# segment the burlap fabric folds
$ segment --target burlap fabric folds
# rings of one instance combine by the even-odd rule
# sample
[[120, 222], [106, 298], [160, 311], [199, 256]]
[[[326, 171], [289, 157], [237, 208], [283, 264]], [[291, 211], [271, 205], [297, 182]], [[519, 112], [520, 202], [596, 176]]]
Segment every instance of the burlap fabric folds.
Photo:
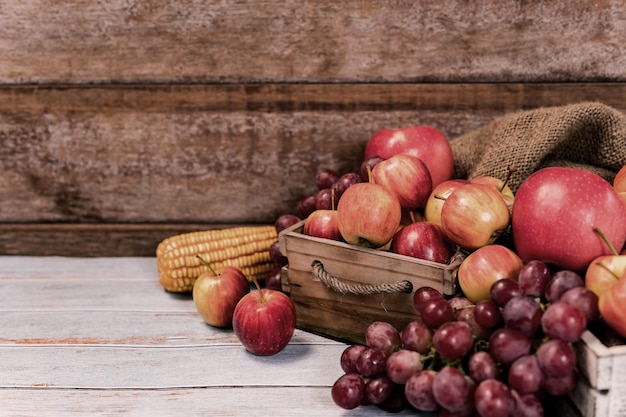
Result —
[[540, 108], [508, 114], [480, 128], [453, 139], [451, 144], [455, 160], [455, 177], [469, 179], [481, 175], [489, 175], [504, 179], [510, 167], [514, 170], [509, 182], [511, 189], [516, 192], [523, 180], [539, 169], [550, 166], [579, 167], [596, 173], [611, 182], [619, 169], [626, 164], [626, 115], [610, 106], [595, 102], [584, 102], [565, 106]]

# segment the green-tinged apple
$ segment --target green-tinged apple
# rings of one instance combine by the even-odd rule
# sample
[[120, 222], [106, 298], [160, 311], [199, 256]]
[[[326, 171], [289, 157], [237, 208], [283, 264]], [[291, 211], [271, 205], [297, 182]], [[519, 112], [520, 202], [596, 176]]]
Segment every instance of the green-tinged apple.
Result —
[[384, 246], [392, 239], [400, 224], [402, 213], [399, 201], [393, 193], [381, 185], [367, 182], [362, 182], [353, 185], [345, 191], [337, 206], [337, 214], [339, 230], [344, 240], [348, 243], [364, 247], [377, 248]]
[[424, 219], [430, 222], [441, 226], [441, 210], [445, 201], [450, 194], [459, 187], [467, 183], [467, 180], [457, 179], [450, 179], [442, 182], [433, 188], [427, 200], [424, 210]]
[[423, 208], [429, 195], [432, 190], [432, 182], [430, 173], [427, 167], [421, 159], [410, 154], [405, 153], [396, 155], [379, 163], [372, 169], [372, 182], [384, 186], [394, 194], [398, 199], [403, 210], [413, 210]]
[[438, 225], [425, 221], [419, 221], [406, 226], [399, 230], [392, 239], [390, 249], [391, 252], [439, 263], [447, 263], [454, 253], [454, 246], [446, 238]]
[[364, 160], [374, 156], [384, 159], [388, 159], [395, 155], [402, 153], [412, 154], [420, 158], [427, 166], [431, 175], [433, 186], [452, 178], [454, 167], [454, 160], [450, 143], [443, 133], [434, 127], [422, 125], [402, 128], [386, 128], [375, 132], [366, 145], [364, 156]]
[[510, 221], [510, 214], [509, 209], [498, 191], [490, 186], [479, 184], [467, 183], [457, 188], [446, 198], [441, 211], [441, 224], [445, 235], [450, 240], [463, 248], [472, 250], [492, 243], [508, 228]]
[[607, 324], [623, 337], [626, 337], [626, 279], [623, 275], [620, 280], [609, 289], [600, 295], [598, 305], [601, 316]]
[[294, 303], [287, 295], [279, 291], [268, 289], [261, 289], [255, 279], [256, 289], [243, 297], [236, 306], [233, 317], [233, 331], [246, 350], [258, 356], [266, 356], [273, 355], [283, 350], [288, 344], [294, 334], [296, 323], [296, 312]]
[[305, 235], [335, 240], [341, 240], [341, 235], [339, 231], [337, 216], [337, 210], [317, 210], [312, 213], [305, 220], [303, 228], [303, 232]]
[[213, 269], [203, 273], [198, 277], [194, 284], [192, 292], [193, 299], [196, 309], [205, 322], [211, 326], [225, 328], [231, 326], [235, 308], [240, 299], [250, 292], [250, 285], [246, 277], [238, 268], [227, 266], [222, 269], [221, 274], [217, 274]]
[[474, 251], [463, 260], [458, 271], [458, 278], [459, 284], [464, 295], [473, 303], [477, 303], [482, 300], [490, 299], [490, 291], [493, 283], [501, 279], [507, 278], [516, 280], [523, 265], [523, 262], [517, 254], [505, 246], [495, 244], [491, 244], [480, 248]]
[[566, 269], [576, 271], [584, 271], [595, 258], [611, 254], [611, 250], [594, 229], [601, 229], [615, 248], [622, 248], [626, 239], [626, 211], [622, 202], [610, 183], [594, 173], [576, 168], [550, 167], [541, 169], [532, 174], [522, 182], [516, 194], [512, 215], [512, 231], [514, 244], [517, 252], [524, 261], [539, 260]]

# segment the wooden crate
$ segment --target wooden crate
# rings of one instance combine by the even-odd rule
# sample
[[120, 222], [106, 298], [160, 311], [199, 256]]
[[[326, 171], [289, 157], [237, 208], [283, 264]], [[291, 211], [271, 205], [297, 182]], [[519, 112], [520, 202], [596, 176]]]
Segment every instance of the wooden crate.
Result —
[[[296, 306], [298, 327], [305, 330], [332, 338], [351, 342], [364, 343], [364, 333], [369, 324], [377, 320], [388, 321], [400, 329], [418, 316], [413, 303], [413, 293], [419, 287], [429, 285], [447, 295], [456, 293], [456, 270], [460, 264], [460, 260], [445, 264], [425, 261], [380, 250], [364, 248], [341, 242], [307, 236], [302, 233], [303, 221], [280, 233], [279, 238], [281, 252], [288, 257], [288, 267], [283, 269], [283, 289], [289, 293]], [[344, 285], [353, 285], [361, 288], [365, 285], [374, 286], [409, 282], [410, 289], [403, 292], [357, 295], [350, 293], [343, 294], [328, 286], [319, 279], [312, 266], [314, 261], [320, 261], [327, 273], [337, 278]]]
[[580, 376], [576, 389], [570, 394], [570, 398], [584, 417], [626, 417], [626, 346], [621, 338], [615, 336], [603, 326], [599, 325], [592, 328], [584, 333], [582, 339], [576, 346]]

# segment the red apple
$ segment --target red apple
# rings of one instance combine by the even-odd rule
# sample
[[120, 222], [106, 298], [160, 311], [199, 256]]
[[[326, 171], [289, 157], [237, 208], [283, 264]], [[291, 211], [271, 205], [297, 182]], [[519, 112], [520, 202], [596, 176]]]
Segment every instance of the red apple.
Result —
[[401, 218], [401, 209], [398, 198], [383, 186], [378, 184], [362, 182], [353, 185], [345, 191], [337, 206], [337, 214], [340, 233], [345, 241], [351, 244], [367, 247], [378, 248], [384, 245], [390, 241], [399, 227]]
[[216, 327], [228, 327], [232, 326], [233, 314], [236, 306], [242, 297], [249, 293], [250, 289], [250, 285], [246, 277], [238, 268], [227, 266], [222, 269], [221, 275], [212, 270], [204, 273], [199, 276], [194, 284], [192, 292], [193, 299], [197, 310], [205, 322], [210, 325]]
[[621, 279], [606, 291], [600, 295], [598, 305], [600, 314], [606, 323], [613, 329], [622, 336], [626, 338], [626, 279], [623, 275]]
[[296, 323], [296, 311], [292, 300], [285, 294], [279, 291], [268, 289], [260, 289], [255, 281], [257, 289], [243, 297], [236, 306], [233, 317], [233, 329], [236, 336], [246, 349], [255, 355], [264, 356], [276, 354], [285, 348], [294, 334]]
[[598, 234], [594, 232], [594, 227], [602, 230], [615, 248], [622, 248], [626, 239], [626, 211], [622, 202], [611, 184], [596, 174], [581, 169], [558, 167], [551, 167], [542, 169], [530, 175], [520, 186], [516, 194], [512, 215], [512, 231], [514, 244], [519, 255], [525, 261], [535, 259], [574, 271], [584, 271], [595, 257], [611, 254], [611, 250]]
[[451, 179], [443, 182], [434, 187], [427, 200], [424, 210], [424, 219], [430, 222], [441, 226], [441, 210], [445, 201], [450, 194], [460, 186], [467, 183], [467, 180], [455, 179]]
[[479, 248], [466, 257], [462, 262], [458, 271], [458, 278], [459, 284], [464, 295], [472, 302], [476, 303], [482, 300], [490, 299], [490, 292], [492, 284], [499, 279], [508, 278], [516, 280], [523, 265], [522, 261], [516, 253], [504, 246], [493, 244]]
[[444, 233], [448, 239], [466, 249], [475, 249], [492, 243], [509, 227], [510, 219], [509, 210], [499, 192], [492, 187], [480, 184], [468, 183], [457, 188], [446, 198], [441, 211], [441, 223]]
[[386, 159], [401, 153], [410, 153], [420, 158], [427, 166], [431, 175], [433, 186], [452, 178], [454, 167], [454, 161], [451, 147], [449, 142], [442, 132], [433, 127], [421, 125], [402, 128], [388, 128], [379, 130], [369, 139], [365, 149], [364, 159], [375, 156]]
[[377, 164], [372, 171], [372, 182], [385, 186], [389, 190], [398, 198], [402, 209], [407, 210], [412, 210], [424, 207], [427, 199], [432, 189], [432, 183], [431, 176], [427, 167], [421, 159], [415, 156], [408, 154], [398, 154]]
[[620, 278], [626, 271], [626, 256], [622, 255], [618, 256], [610, 255], [601, 256], [593, 260], [589, 265], [586, 271], [585, 278], [585, 286], [592, 291], [599, 297], [612, 286], [617, 283]]
[[396, 253], [421, 259], [439, 263], [447, 263], [454, 253], [454, 247], [445, 237], [439, 225], [424, 221], [421, 221], [405, 226], [397, 232], [391, 242], [390, 251]]
[[304, 223], [303, 232], [305, 235], [335, 240], [341, 240], [341, 235], [339, 231], [337, 216], [337, 210], [316, 210], [308, 216]]

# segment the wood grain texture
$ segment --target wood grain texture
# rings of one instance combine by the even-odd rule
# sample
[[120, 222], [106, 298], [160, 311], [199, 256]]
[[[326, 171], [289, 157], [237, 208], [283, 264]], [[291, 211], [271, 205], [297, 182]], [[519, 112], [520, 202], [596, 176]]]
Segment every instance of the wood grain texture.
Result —
[[0, 48], [3, 64], [0, 70], [0, 83], [179, 82], [330, 82], [539, 81], [625, 81], [626, 47], [622, 39], [626, 30], [626, 9], [624, 0], [532, 2], [507, 1], [474, 3], [458, 0], [441, 3], [398, 0], [380, 3], [287, 0], [283, 2], [238, 0], [205, 2], [200, 0], [133, 2], [115, 0], [104, 3], [91, 0], [47, 2], [28, 0], [4, 4], [0, 10], [0, 27], [4, 28]]

